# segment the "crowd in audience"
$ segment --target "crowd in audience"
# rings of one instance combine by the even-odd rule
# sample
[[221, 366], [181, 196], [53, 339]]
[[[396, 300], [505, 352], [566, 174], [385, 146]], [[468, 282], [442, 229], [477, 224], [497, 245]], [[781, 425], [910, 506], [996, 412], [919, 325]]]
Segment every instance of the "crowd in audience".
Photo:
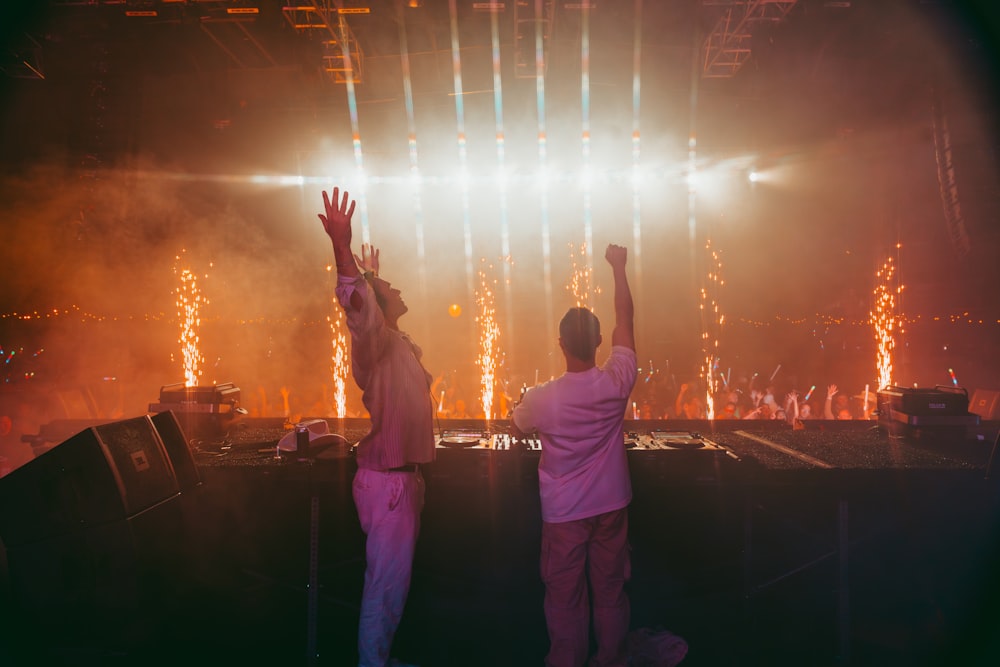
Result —
[[[757, 382], [757, 377], [733, 379], [732, 384], [720, 381], [711, 398], [711, 407], [703, 378], [696, 378], [677, 384], [673, 379], [651, 375], [636, 384], [627, 418], [647, 420], [695, 420], [714, 419], [781, 420], [798, 427], [806, 420], [850, 420], [873, 419], [877, 392], [872, 388], [851, 392], [844, 391], [836, 384], [828, 384], [825, 388], [809, 387], [802, 390], [773, 381]], [[335, 417], [330, 391], [325, 387], [317, 396], [304, 397], [285, 387], [280, 387], [278, 400], [270, 401], [264, 387], [259, 386], [256, 392], [243, 392], [243, 403], [251, 417], [285, 417], [293, 422], [305, 417]], [[479, 387], [468, 390], [455, 374], [437, 375], [430, 389], [436, 405], [436, 417], [440, 420], [485, 419]], [[492, 418], [507, 419], [523, 391], [531, 389], [498, 383], [493, 398]], [[366, 418], [367, 414], [357, 397], [350, 395], [347, 401], [347, 418]]]
[[[661, 420], [745, 419], [786, 421], [794, 427], [807, 420], [852, 420], [873, 419], [876, 402], [876, 390], [863, 388], [854, 394], [842, 390], [835, 384], [828, 384], [823, 390], [812, 386], [806, 390], [783, 386], [775, 382], [755, 383], [756, 377], [734, 381], [732, 386], [720, 381], [711, 397], [711, 407], [704, 381], [697, 379], [678, 384], [651, 376], [646, 382], [640, 381], [633, 392], [631, 412], [626, 417], [634, 419]], [[474, 396], [467, 396], [454, 382], [438, 376], [431, 390], [437, 402], [438, 419], [480, 419], [485, 417], [479, 403], [478, 387]], [[498, 386], [494, 400], [494, 416], [504, 419], [518, 402], [520, 389], [516, 392]]]
[[788, 422], [791, 426], [801, 426], [803, 421], [816, 419], [837, 420], [873, 419], [877, 393], [869, 388], [854, 395], [841, 390], [836, 384], [830, 384], [823, 390], [817, 391], [815, 386], [804, 392], [796, 388], [780, 388], [780, 384], [768, 381], [757, 387], [753, 378], [730, 386], [722, 382], [710, 396], [701, 380], [680, 384], [672, 402], [665, 401], [663, 395], [670, 395], [670, 388], [659, 386], [644, 392], [637, 390], [635, 417], [643, 419], [663, 419], [776, 420]]

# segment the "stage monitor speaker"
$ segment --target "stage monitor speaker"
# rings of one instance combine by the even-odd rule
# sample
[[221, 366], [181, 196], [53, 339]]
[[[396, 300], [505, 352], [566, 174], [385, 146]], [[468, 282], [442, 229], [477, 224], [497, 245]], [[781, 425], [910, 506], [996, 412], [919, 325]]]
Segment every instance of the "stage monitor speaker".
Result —
[[151, 420], [165, 447], [177, 477], [179, 488], [182, 493], [193, 490], [202, 484], [202, 480], [187, 439], [176, 414], [171, 411], [151, 415]]
[[970, 413], [978, 414], [984, 420], [1000, 420], [1000, 390], [988, 390], [978, 389], [974, 391], [969, 408]]
[[177, 476], [163, 441], [149, 415], [87, 428], [0, 479], [0, 537], [7, 548], [46, 539], [134, 516], [178, 494], [180, 490]]
[[196, 586], [201, 545], [196, 501], [199, 494], [188, 492], [202, 483], [182, 431], [173, 415], [167, 413], [90, 426], [0, 479], [0, 535], [5, 553], [12, 600], [18, 618], [57, 637], [74, 636], [73, 641], [127, 641], [133, 622], [151, 623], [183, 604]]

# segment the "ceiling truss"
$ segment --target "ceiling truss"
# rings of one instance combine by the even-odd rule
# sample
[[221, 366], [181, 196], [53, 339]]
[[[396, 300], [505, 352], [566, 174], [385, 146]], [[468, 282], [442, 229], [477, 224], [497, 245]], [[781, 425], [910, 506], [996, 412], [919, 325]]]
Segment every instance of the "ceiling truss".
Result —
[[772, 25], [783, 20], [797, 3], [797, 0], [704, 0], [703, 6], [719, 6], [723, 10], [712, 30], [702, 44], [702, 76], [706, 78], [730, 78], [736, 75], [751, 55], [754, 31], [766, 25]]
[[346, 16], [371, 13], [369, 8], [346, 8], [334, 0], [311, 0], [309, 4], [282, 7], [282, 12], [288, 23], [297, 31], [322, 34], [321, 66], [324, 73], [335, 83], [341, 84], [349, 81], [355, 84], [363, 83], [364, 61], [364, 54], [356, 37], [348, 24]]

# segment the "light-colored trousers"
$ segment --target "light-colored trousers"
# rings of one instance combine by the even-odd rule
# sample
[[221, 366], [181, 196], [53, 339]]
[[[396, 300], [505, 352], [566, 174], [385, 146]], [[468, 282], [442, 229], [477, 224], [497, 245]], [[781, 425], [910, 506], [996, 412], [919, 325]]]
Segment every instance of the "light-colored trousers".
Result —
[[424, 503], [425, 484], [421, 472], [381, 472], [359, 468], [354, 478], [352, 490], [362, 529], [366, 536], [366, 565], [358, 634], [359, 667], [384, 667], [388, 662], [393, 638], [400, 621], [410, 587], [414, 552], [420, 526], [420, 516]]

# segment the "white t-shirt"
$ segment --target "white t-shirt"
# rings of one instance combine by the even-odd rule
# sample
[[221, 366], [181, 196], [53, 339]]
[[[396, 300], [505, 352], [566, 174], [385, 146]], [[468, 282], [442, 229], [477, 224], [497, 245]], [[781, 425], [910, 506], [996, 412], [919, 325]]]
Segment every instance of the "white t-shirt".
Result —
[[614, 346], [608, 359], [603, 366], [576, 373], [567, 372], [558, 378], [528, 390], [512, 415], [516, 427], [527, 433], [538, 431], [542, 446], [539, 474], [542, 521], [557, 523], [587, 518], [626, 507], [632, 498], [624, 438], [623, 423], [629, 396], [637, 379], [637, 361], [635, 351], [624, 346]]

